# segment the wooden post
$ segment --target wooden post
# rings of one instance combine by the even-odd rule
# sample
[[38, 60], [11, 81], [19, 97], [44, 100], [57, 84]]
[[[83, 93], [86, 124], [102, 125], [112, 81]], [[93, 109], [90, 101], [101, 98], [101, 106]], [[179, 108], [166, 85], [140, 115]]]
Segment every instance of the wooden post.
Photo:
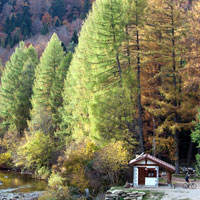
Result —
[[172, 176], [170, 171], [167, 171], [167, 182], [168, 184], [172, 184]]

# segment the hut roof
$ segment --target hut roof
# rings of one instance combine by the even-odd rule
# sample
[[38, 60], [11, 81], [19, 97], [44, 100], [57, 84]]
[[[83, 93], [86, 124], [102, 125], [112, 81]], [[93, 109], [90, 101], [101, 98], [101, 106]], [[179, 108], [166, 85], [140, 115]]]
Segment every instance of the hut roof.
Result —
[[170, 171], [171, 172], [175, 172], [175, 167], [172, 165], [153, 156], [148, 154], [141, 154], [141, 155], [137, 157], [129, 162], [129, 165], [137, 165], [138, 162], [144, 160], [151, 160], [151, 161], [156, 163], [157, 165], [166, 169]]

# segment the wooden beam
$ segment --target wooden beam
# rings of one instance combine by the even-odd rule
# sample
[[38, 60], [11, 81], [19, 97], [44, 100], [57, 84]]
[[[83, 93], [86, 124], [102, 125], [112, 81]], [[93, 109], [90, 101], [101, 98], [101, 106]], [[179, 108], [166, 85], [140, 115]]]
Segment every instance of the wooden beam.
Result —
[[172, 184], [172, 175], [170, 171], [167, 171], [167, 182], [168, 184]]

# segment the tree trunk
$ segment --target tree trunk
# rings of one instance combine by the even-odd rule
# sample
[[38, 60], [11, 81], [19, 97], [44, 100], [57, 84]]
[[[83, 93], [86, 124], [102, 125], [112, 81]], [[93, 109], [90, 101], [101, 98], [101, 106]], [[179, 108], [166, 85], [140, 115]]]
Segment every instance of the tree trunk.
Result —
[[[139, 31], [138, 29], [139, 23], [138, 15], [136, 13], [136, 30], [137, 28], [136, 34], [136, 38], [137, 42], [136, 40], [137, 48], [137, 77], [138, 93], [138, 123], [139, 133], [139, 137], [140, 151], [141, 153], [144, 152], [144, 143], [143, 128], [142, 115], [142, 111], [141, 94], [141, 88], [140, 75], [141, 71], [140, 71], [141, 69], [140, 64], [141, 66], [140, 59], [140, 48]], [[137, 0], [136, 1], [136, 7], [138, 6], [137, 1]]]
[[144, 146], [143, 129], [142, 115], [142, 111], [141, 94], [141, 90], [140, 75], [141, 71], [140, 70], [140, 50], [139, 35], [139, 31], [137, 30], [137, 59], [137, 78], [138, 94], [138, 123], [139, 133], [139, 137], [140, 149], [141, 153], [144, 152]]
[[152, 117], [153, 125], [153, 145], [152, 143], [153, 156], [156, 157], [156, 137], [155, 128], [156, 124], [155, 126], [155, 121], [154, 117]]
[[187, 167], [191, 167], [192, 151], [193, 147], [193, 143], [191, 140], [190, 143], [188, 152], [187, 163]]
[[179, 174], [180, 172], [180, 166], [179, 151], [179, 134], [178, 130], [176, 130], [175, 137], [175, 164], [176, 172], [174, 173]]
[[[173, 6], [171, 6], [171, 21], [172, 29], [171, 27], [172, 41], [172, 62], [173, 78], [173, 82], [175, 94], [175, 99], [173, 101], [173, 105], [175, 109], [175, 112], [174, 123], [177, 123], [178, 121], [177, 111], [176, 110], [178, 109], [177, 94], [179, 92], [178, 90], [177, 83], [176, 66], [176, 60], [175, 43], [175, 37], [174, 20], [174, 13]], [[176, 128], [174, 136], [175, 144], [175, 162], [176, 174], [179, 174], [180, 172], [180, 167], [179, 150], [179, 132]], [[171, 2], [172, 4], [174, 3], [172, 2]]]

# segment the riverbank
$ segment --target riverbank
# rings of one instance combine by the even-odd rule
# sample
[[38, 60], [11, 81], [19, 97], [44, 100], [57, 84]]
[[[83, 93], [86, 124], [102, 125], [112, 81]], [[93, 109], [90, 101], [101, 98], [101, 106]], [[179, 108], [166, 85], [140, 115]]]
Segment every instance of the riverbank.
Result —
[[0, 200], [38, 200], [39, 196], [43, 195], [42, 194], [42, 192], [38, 192], [24, 193], [16, 193], [4, 192], [6, 193], [1, 193], [0, 196]]
[[0, 179], [2, 182], [2, 184], [0, 186], [0, 200], [37, 200], [39, 196], [41, 196], [44, 191], [45, 191], [47, 187], [47, 183], [44, 181], [33, 178], [32, 177], [31, 175], [18, 173], [19, 172], [7, 171], [0, 171]]

